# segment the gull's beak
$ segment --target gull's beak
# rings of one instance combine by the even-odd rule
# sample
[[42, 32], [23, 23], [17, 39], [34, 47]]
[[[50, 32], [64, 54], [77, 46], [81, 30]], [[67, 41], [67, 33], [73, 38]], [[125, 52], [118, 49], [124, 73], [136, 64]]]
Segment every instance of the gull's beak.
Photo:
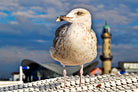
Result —
[[57, 17], [56, 21], [58, 22], [65, 21], [69, 21], [71, 18], [72, 17], [60, 16], [58, 17]]
[[61, 22], [61, 16], [58, 16], [56, 20], [57, 22]]

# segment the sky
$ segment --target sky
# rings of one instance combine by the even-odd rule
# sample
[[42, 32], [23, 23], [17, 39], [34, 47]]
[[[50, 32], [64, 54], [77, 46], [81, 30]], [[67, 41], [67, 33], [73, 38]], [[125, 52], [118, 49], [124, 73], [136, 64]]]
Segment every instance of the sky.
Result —
[[96, 34], [98, 41], [98, 54], [96, 60], [100, 61], [98, 66], [101, 66], [101, 62], [99, 58], [102, 52], [102, 41], [101, 36], [103, 27], [106, 20], [110, 27], [112, 36], [111, 43], [111, 51], [113, 58], [112, 62], [112, 66], [115, 67], [118, 65], [118, 61], [138, 61], [138, 35], [137, 37], [138, 31], [138, 0], [0, 0], [0, 78], [5, 78], [9, 77], [11, 72], [19, 71], [18, 70], [20, 64], [23, 59], [30, 59], [42, 64], [47, 63], [56, 63], [50, 56], [49, 49], [52, 45], [52, 41], [54, 37], [54, 33], [57, 28], [65, 22], [61, 23], [56, 22], [56, 18], [60, 15], [65, 15], [71, 10], [75, 8], [84, 8], [90, 11], [92, 15], [92, 27]]

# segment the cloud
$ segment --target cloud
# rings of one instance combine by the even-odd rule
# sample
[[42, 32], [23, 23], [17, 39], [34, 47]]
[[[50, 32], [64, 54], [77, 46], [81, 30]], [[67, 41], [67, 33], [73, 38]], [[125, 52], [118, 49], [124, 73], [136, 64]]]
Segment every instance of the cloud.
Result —
[[137, 53], [138, 53], [138, 49], [129, 45], [125, 45], [119, 44], [121, 45], [112, 45], [111, 47], [112, 51], [112, 55], [114, 56], [113, 62], [122, 61], [134, 61], [138, 60]]
[[[1, 0], [0, 7], [1, 10], [4, 10], [11, 11], [11, 15], [10, 15], [7, 17], [12, 16], [16, 16], [14, 17], [22, 16], [28, 18], [45, 18], [49, 19], [50, 17], [50, 19], [55, 17], [57, 13], [59, 13], [62, 11], [57, 11], [57, 9], [64, 9], [61, 7], [65, 4], [61, 1], [63, 0], [56, 1], [58, 0], [49, 0], [51, 1], [45, 0], [33, 0], [33, 3], [32, 1], [18, 0], [7, 0], [5, 1]], [[6, 15], [6, 13], [0, 13], [0, 15]], [[45, 12], [45, 14], [41, 14], [40, 12]]]
[[[34, 18], [37, 20], [39, 20], [39, 18], [50, 19], [52, 19], [61, 14], [65, 14], [65, 11], [70, 10], [77, 7], [83, 7], [89, 9], [92, 13], [93, 14], [94, 12], [94, 18], [100, 20], [106, 20], [113, 24], [128, 24], [135, 20], [131, 17], [135, 17], [136, 18], [137, 13], [131, 11], [130, 6], [129, 6], [125, 3], [118, 1], [112, 3], [112, 1], [105, 1], [102, 3], [100, 2], [99, 4], [99, 0], [97, 1], [85, 0], [87, 1], [71, 1], [69, 2], [65, 0], [49, 0], [51, 1], [45, 0], [33, 0], [33, 3], [32, 1], [20, 0], [8, 0], [4, 1], [2, 0], [1, 5], [2, 10], [7, 10], [12, 11], [12, 15], [15, 16], [23, 16], [27, 18]], [[12, 7], [9, 9], [5, 8], [7, 7]], [[106, 4], [110, 4], [108, 6], [108, 8]], [[39, 13], [41, 12], [45, 13], [43, 14]], [[63, 7], [64, 5], [64, 9]]]
[[47, 42], [44, 40], [36, 40], [36, 42], [43, 43]]
[[31, 16], [33, 18], [35, 13], [33, 11], [29, 10], [27, 11], [21, 11], [13, 12], [13, 15], [26, 17], [30, 18]]
[[1, 18], [3, 16], [9, 16], [5, 13], [1, 12], [0, 13]]
[[17, 9], [18, 6], [19, 8], [18, 4], [18, 0], [0, 0], [1, 4], [0, 2], [0, 10], [13, 10]]
[[38, 6], [34, 6], [30, 7], [31, 10], [40, 11], [43, 12], [41, 11], [46, 11], [42, 8], [44, 7]]
[[29, 59], [37, 61], [41, 63], [52, 62], [54, 61], [51, 57], [49, 53], [49, 51], [43, 50], [27, 50], [26, 48], [22, 47], [23, 48], [19, 47], [14, 47], [10, 46], [10, 47], [8, 46], [6, 47], [4, 47], [0, 48], [0, 53], [1, 51], [0, 56], [0, 61], [4, 61], [2, 62], [0, 62], [1, 64], [3, 63], [7, 63], [7, 64], [12, 62], [12, 63], [16, 62], [20, 62], [24, 59]]
[[119, 44], [130, 45], [136, 47], [138, 47], [137, 42], [138, 44], [137, 38], [138, 40], [137, 33], [138, 33], [137, 28], [136, 30], [134, 26], [134, 28], [132, 27], [112, 27], [114, 28], [111, 27], [112, 41], [112, 43], [118, 45]]
[[[51, 6], [54, 6], [60, 8], [64, 5], [63, 4], [62, 1], [64, 0], [49, 0], [51, 1], [47, 0], [43, 0], [43, 2]], [[55, 4], [55, 2], [56, 2], [56, 3]]]
[[18, 22], [16, 21], [11, 21], [8, 23], [15, 25], [13, 24], [18, 24]]
[[39, 18], [47, 18], [48, 19], [55, 18], [55, 15], [57, 15], [57, 13], [55, 9], [53, 8], [49, 8], [48, 10], [43, 13], [45, 14], [41, 14], [37, 13], [33, 10], [21, 11], [13, 12], [13, 14], [11, 15], [18, 16], [29, 18], [35, 18], [39, 20]]
[[[132, 2], [128, 0], [125, 2], [117, 0], [115, 1], [108, 0], [104, 1], [98, 0], [97, 1], [93, 0], [76, 0], [78, 1], [70, 0], [71, 1], [63, 0], [9, 0], [0, 0], [0, 15], [2, 20], [2, 18], [7, 22], [4, 24], [0, 23], [0, 35], [1, 33], [0, 40], [0, 53], [1, 51], [0, 56], [0, 60], [5, 62], [7, 64], [13, 63], [15, 64], [25, 58], [31, 59], [37, 61], [41, 63], [45, 63], [47, 61], [53, 61], [50, 56], [49, 53], [49, 48], [52, 44], [52, 42], [56, 28], [60, 26], [63, 23], [56, 23], [55, 20], [57, 16], [67, 14], [71, 9], [80, 7], [88, 9], [91, 13], [93, 18], [93, 26], [95, 31], [98, 38], [98, 56], [101, 55], [101, 43], [102, 45], [101, 34], [105, 19], [106, 20], [111, 28], [112, 40], [111, 39], [112, 47], [112, 53], [114, 57], [113, 62], [117, 64], [118, 60], [136, 60], [137, 58], [137, 51], [138, 45], [137, 38], [138, 40], [137, 33], [137, 22], [138, 16], [137, 18], [138, 12], [137, 14], [138, 8], [133, 6], [138, 1], [134, 0]], [[99, 57], [96, 58], [99, 60]], [[2, 62], [0, 62], [1, 64], [2, 66]], [[127, 4], [130, 3], [132, 4]], [[10, 18], [12, 17], [13, 19]], [[132, 24], [133, 26], [130, 25]], [[15, 65], [11, 66], [12, 67]]]
[[93, 11], [97, 11], [97, 8], [96, 7], [92, 5], [80, 4], [76, 4], [72, 7], [74, 8], [78, 8], [79, 7], [87, 9], [91, 12]]
[[17, 18], [16, 16], [16, 21], [12, 22], [14, 21], [11, 21], [7, 24], [0, 24], [0, 33], [11, 34], [17, 35], [21, 35], [25, 33], [26, 33], [26, 35], [32, 34], [32, 35], [36, 34], [41, 35], [39, 34], [44, 35], [50, 36], [54, 34], [50, 33], [56, 30], [52, 30], [51, 32], [51, 29], [54, 28], [52, 27], [56, 25], [52, 24], [53, 25], [46, 24], [42, 24], [40, 25], [36, 24], [29, 20], [25, 17], [18, 16]]
[[[102, 3], [98, 1], [96, 2], [92, 2], [94, 1], [87, 0], [87, 4], [83, 3], [82, 4], [83, 0], [81, 3], [73, 4], [71, 8], [71, 9], [74, 8], [80, 7], [88, 9], [91, 13], [92, 15], [93, 13], [94, 20], [102, 20], [106, 21], [105, 20], [109, 22], [110, 24], [114, 24], [125, 25], [129, 24], [135, 20], [134, 16], [138, 14], [134, 12], [130, 9], [132, 8], [126, 4], [125, 4], [121, 2], [114, 2], [110, 1], [106, 2], [107, 1], [102, 2]], [[108, 3], [109, 5], [106, 4]]]
[[138, 29], [138, 26], [135, 26], [132, 28], [137, 29]]
[[[111, 44], [111, 54], [113, 57], [113, 59], [111, 63], [112, 63], [112, 67], [117, 67], [118, 66], [118, 62], [121, 61], [131, 61], [129, 62], [137, 61], [138, 59], [137, 55], [138, 51], [138, 49], [134, 47], [129, 45], [119, 44], [120, 45]], [[100, 44], [98, 47], [98, 56], [102, 55], [102, 47]], [[101, 57], [98, 57], [100, 61], [101, 61], [100, 58]]]
[[129, 23], [129, 19], [125, 16], [124, 15], [120, 15], [117, 11], [109, 10], [106, 11], [95, 13], [95, 18], [98, 19], [105, 20], [112, 24], [128, 24]]
[[29, 59], [37, 62], [40, 63], [44, 64], [45, 62], [45, 64], [48, 63], [53, 63], [54, 61], [51, 57], [49, 53], [49, 51], [43, 50], [29, 50], [23, 47], [18, 47], [8, 46], [4, 46], [6, 47], [1, 47], [0, 50], [1, 53], [0, 54], [0, 78], [8, 78], [10, 77], [10, 73], [13, 72], [18, 72], [19, 66], [21, 65], [21, 61], [25, 59]]

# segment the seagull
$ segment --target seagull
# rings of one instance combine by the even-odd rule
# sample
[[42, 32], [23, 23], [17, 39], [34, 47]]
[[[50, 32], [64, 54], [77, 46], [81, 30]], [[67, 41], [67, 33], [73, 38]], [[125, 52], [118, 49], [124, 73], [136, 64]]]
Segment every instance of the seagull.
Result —
[[62, 25], [58, 28], [57, 29], [55, 33], [55, 37], [53, 41], [53, 45], [50, 49], [50, 51], [51, 57], [55, 60], [60, 62], [63, 66], [64, 84], [65, 87], [66, 85], [66, 70], [65, 65], [73, 66], [78, 65], [80, 65], [80, 82], [79, 86], [81, 86], [81, 81], [83, 73], [83, 65], [92, 61], [96, 58], [97, 54], [97, 39], [95, 33], [91, 28], [91, 15], [88, 10], [81, 8], [77, 8], [72, 10], [66, 15], [57, 17], [56, 21], [60, 22], [62, 21], [66, 21], [68, 22]]

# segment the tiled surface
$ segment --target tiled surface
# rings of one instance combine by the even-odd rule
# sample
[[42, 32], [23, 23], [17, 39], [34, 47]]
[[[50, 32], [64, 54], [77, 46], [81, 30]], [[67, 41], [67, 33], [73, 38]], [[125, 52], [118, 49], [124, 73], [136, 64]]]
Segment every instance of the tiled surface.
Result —
[[64, 90], [64, 81], [63, 77], [59, 77], [50, 79], [47, 79], [39, 81], [28, 83], [21, 84], [8, 86], [2, 87], [0, 87], [0, 92], [138, 92], [138, 74], [131, 73], [131, 74], [126, 73], [126, 74], [121, 75], [119, 74], [115, 75], [111, 74], [98, 76], [83, 76], [82, 81], [82, 87], [79, 87], [79, 76], [73, 76], [67, 77], [66, 87]]

